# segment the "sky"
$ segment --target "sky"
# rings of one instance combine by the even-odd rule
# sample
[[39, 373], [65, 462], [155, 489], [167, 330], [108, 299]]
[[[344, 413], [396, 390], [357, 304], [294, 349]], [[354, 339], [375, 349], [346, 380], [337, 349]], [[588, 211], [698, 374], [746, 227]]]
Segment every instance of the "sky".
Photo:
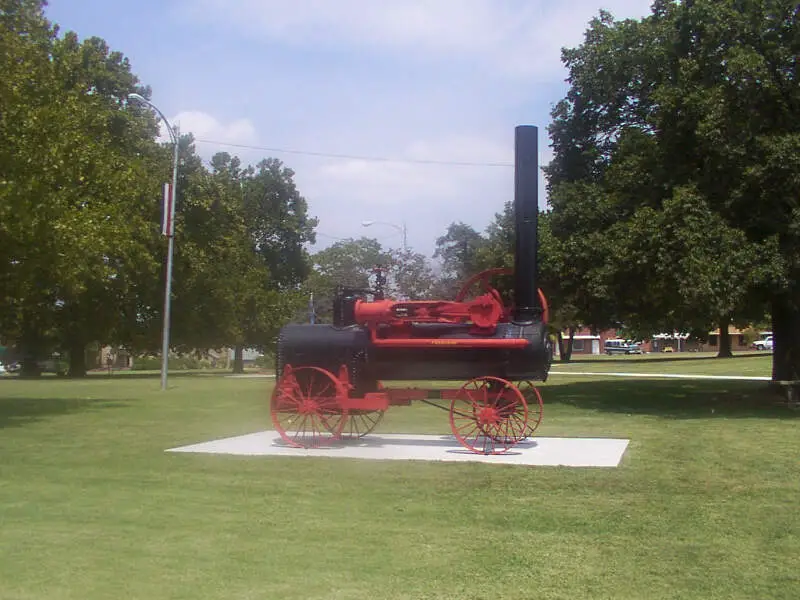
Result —
[[[184, 133], [194, 133], [198, 153], [206, 159], [224, 150], [251, 164], [273, 156], [295, 171], [295, 182], [318, 221], [316, 251], [344, 238], [375, 237], [388, 249], [402, 246], [401, 226], [405, 224], [410, 248], [430, 256], [450, 223], [461, 220], [482, 232], [513, 195], [513, 145], [515, 125], [536, 125], [539, 129], [540, 166], [552, 159], [547, 132], [552, 107], [567, 93], [567, 71], [560, 60], [561, 48], [579, 46], [590, 20], [605, 8], [617, 18], [640, 18], [648, 14], [651, 0], [229, 0], [140, 0], [124, 3], [105, 0], [50, 0], [45, 15], [64, 31], [74, 30], [82, 38], [98, 36], [129, 58], [134, 74], [152, 89], [152, 102]], [[539, 206], [546, 207], [544, 177], [540, 177]], [[364, 228], [365, 219], [381, 222]]]

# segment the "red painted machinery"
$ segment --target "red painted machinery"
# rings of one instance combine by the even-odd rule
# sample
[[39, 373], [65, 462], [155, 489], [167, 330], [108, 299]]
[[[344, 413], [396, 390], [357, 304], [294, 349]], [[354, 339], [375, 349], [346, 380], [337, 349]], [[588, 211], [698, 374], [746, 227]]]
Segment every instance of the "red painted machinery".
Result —
[[[276, 383], [271, 402], [272, 423], [287, 444], [302, 448], [321, 447], [345, 439], [362, 437], [374, 429], [389, 406], [421, 401], [448, 410], [452, 433], [467, 450], [484, 454], [504, 453], [534, 432], [542, 419], [542, 398], [534, 382], [547, 380], [553, 352], [547, 333], [548, 307], [544, 294], [537, 287], [538, 164], [538, 129], [533, 126], [518, 126], [515, 131], [515, 268], [486, 270], [467, 281], [454, 300], [401, 301], [384, 298], [381, 290], [338, 289], [334, 302], [334, 324], [288, 324], [280, 331], [276, 359]], [[501, 295], [491, 284], [492, 277], [513, 274], [513, 303], [505, 304]], [[467, 381], [458, 387], [391, 387], [383, 382], [414, 381]], [[470, 294], [479, 283], [478, 293]]]

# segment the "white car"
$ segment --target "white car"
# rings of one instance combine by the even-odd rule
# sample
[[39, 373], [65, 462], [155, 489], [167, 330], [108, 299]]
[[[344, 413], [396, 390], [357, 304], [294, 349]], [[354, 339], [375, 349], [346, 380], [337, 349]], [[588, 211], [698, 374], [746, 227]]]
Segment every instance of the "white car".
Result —
[[761, 340], [754, 341], [752, 345], [755, 349], [760, 350], [773, 350], [773, 336], [770, 335]]

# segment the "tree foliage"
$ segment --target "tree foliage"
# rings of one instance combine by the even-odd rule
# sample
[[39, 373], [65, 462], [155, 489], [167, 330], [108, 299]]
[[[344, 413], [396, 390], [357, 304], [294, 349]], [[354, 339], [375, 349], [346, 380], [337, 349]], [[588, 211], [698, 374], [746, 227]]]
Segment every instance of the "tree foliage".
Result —
[[799, 364], [794, 346], [799, 344], [798, 279], [798, 143], [800, 95], [796, 69], [800, 40], [797, 3], [777, 0], [673, 2], [659, 0], [645, 19], [616, 21], [605, 11], [591, 23], [581, 46], [563, 51], [571, 88], [555, 108], [550, 129], [555, 154], [547, 170], [554, 232], [577, 267], [573, 283], [585, 285], [584, 294], [574, 293], [579, 316], [588, 323], [618, 322], [642, 333], [668, 329], [704, 329], [715, 323], [757, 319], [768, 309], [772, 314], [776, 340], [774, 378], [797, 379]]
[[486, 241], [484, 237], [472, 227], [461, 222], [453, 222], [448, 227], [444, 235], [437, 238], [434, 258], [440, 261], [441, 269], [434, 288], [434, 295], [446, 298], [453, 297], [465, 280], [479, 270], [480, 261], [479, 256]]
[[373, 275], [377, 267], [389, 270], [394, 262], [391, 253], [383, 249], [379, 241], [373, 238], [362, 237], [357, 239], [340, 240], [312, 256], [313, 269], [306, 284], [304, 291], [307, 296], [313, 294], [317, 319], [322, 322], [332, 322], [332, 306], [337, 287], [341, 286], [361, 290], [372, 289], [374, 282]]
[[[90, 343], [118, 345], [133, 351], [155, 351], [160, 344], [166, 241], [160, 234], [161, 183], [170, 179], [172, 146], [157, 143], [157, 120], [151, 108], [127, 100], [133, 91], [149, 99], [151, 90], [139, 82], [125, 56], [95, 36], [81, 40], [75, 32], [60, 33], [43, 15], [44, 2], [32, 0], [0, 0], [0, 183], [0, 338], [20, 348], [26, 372], [35, 372], [36, 360], [57, 349], [69, 355], [71, 375], [86, 374], [85, 350]], [[299, 288], [310, 268], [304, 245], [312, 240], [316, 221], [307, 215], [307, 204], [294, 185], [292, 171], [273, 158], [243, 168], [238, 158], [222, 153], [214, 157], [209, 170], [195, 152], [191, 135], [180, 139], [173, 303], [172, 348], [199, 350], [229, 346], [266, 347], [299, 301]]]
[[[4, 256], [0, 257], [2, 296], [9, 300], [2, 325], [5, 336], [26, 341], [29, 360], [53, 344], [71, 351], [71, 371], [78, 376], [84, 371], [83, 349], [90, 339], [106, 340], [115, 334], [120, 304], [135, 282], [130, 274], [149, 270], [148, 255], [154, 235], [149, 212], [140, 201], [156, 190], [152, 164], [159, 151], [152, 139], [156, 123], [123, 110], [128, 92], [144, 92], [122, 55], [110, 51], [102, 40], [93, 37], [81, 42], [73, 32], [61, 37], [42, 15], [42, 3], [8, 3], [2, 14], [4, 53], [19, 68], [10, 68], [3, 80], [2, 147], [3, 179], [0, 200]], [[28, 360], [23, 368], [27, 369], [34, 361]]]

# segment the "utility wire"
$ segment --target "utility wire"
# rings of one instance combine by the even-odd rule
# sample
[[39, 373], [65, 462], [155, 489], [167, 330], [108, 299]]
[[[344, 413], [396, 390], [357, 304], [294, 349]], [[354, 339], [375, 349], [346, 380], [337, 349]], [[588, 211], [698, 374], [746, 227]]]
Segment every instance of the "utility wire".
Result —
[[[335, 240], [340, 241], [349, 241], [353, 240], [357, 241], [359, 238], [354, 236], [348, 237], [339, 237], [328, 234], [321, 232], [315, 232], [315, 235], [318, 236]], [[378, 238], [370, 238], [375, 239], [380, 242], [400, 236], [402, 234], [398, 233], [392, 234]]]
[[351, 160], [359, 160], [375, 162], [456, 166], [479, 167], [498, 167], [505, 168], [514, 167], [512, 163], [492, 162], [478, 162], [456, 161], [413, 159], [405, 159], [375, 156], [352, 155], [278, 148], [232, 143], [203, 139], [195, 139], [194, 142], [201, 143], [278, 153]]
[[315, 235], [323, 237], [340, 241], [346, 241], [353, 238], [347, 238], [339, 237], [320, 232], [315, 232]]

